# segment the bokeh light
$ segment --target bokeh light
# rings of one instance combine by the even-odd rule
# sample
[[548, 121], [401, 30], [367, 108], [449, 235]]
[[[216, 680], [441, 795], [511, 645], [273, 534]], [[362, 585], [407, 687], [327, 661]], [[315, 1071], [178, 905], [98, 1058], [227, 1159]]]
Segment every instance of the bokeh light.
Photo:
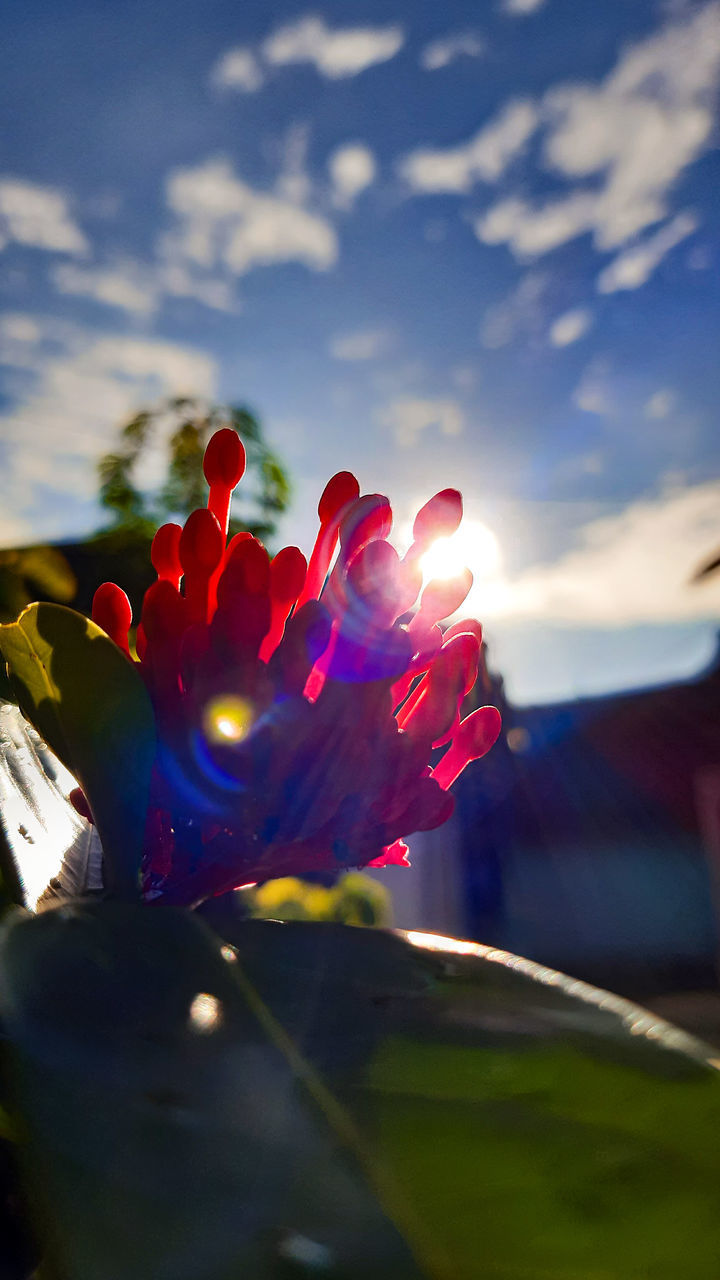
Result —
[[208, 702], [203, 718], [204, 733], [209, 742], [220, 745], [234, 745], [242, 742], [249, 732], [254, 721], [254, 708], [249, 701], [237, 695], [226, 694], [214, 698]]

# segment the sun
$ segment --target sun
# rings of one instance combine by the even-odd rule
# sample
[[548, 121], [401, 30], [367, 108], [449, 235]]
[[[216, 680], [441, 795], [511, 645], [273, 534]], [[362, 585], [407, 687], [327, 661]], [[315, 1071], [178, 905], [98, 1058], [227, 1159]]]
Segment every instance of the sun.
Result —
[[453, 535], [435, 540], [421, 559], [424, 581], [439, 578], [443, 579], [458, 576], [467, 566], [473, 574], [475, 582], [496, 577], [501, 567], [501, 553], [497, 537], [487, 525], [480, 521], [465, 519]]

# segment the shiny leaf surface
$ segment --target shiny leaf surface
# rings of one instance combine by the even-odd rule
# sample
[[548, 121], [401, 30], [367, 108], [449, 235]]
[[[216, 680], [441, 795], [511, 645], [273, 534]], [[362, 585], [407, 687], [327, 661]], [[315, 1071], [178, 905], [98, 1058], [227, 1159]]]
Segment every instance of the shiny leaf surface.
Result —
[[72, 610], [53, 604], [35, 604], [26, 609], [16, 623], [0, 627], [0, 652], [9, 669], [11, 682], [22, 712], [80, 783], [90, 802], [105, 855], [108, 887], [119, 896], [133, 896], [137, 889], [151, 768], [155, 750], [154, 719], [149, 696], [135, 667], [95, 624]]
[[1, 1015], [12, 1045], [14, 1100], [23, 1120], [28, 1187], [58, 1274], [78, 1280], [222, 1280], [319, 1274], [338, 1280], [374, 1276], [407, 1280], [425, 1275], [394, 1221], [393, 1194], [345, 1113], [278, 1026], [233, 955], [195, 916], [173, 909], [108, 903], [59, 909], [11, 921], [0, 940]]

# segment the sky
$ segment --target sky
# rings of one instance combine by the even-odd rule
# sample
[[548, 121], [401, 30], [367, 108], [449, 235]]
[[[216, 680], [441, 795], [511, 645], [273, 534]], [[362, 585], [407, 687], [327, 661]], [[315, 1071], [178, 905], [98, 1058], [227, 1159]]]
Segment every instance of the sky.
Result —
[[[89, 0], [5, 0], [0, 57], [0, 486], [0, 545], [76, 537], [98, 527], [96, 463], [132, 409], [178, 393], [251, 405], [290, 470], [295, 494], [280, 539], [311, 548], [319, 493], [334, 470], [354, 469], [365, 492], [385, 492], [394, 504], [397, 542], [406, 541], [414, 512], [437, 489], [455, 485], [465, 494], [466, 533], [462, 551], [476, 577], [469, 606], [485, 625], [490, 660], [516, 703], [542, 702], [691, 677], [713, 659], [720, 616], [720, 578], [691, 586], [692, 571], [720, 546], [718, 87], [720, 83], [720, 2], [547, 0], [347, 1], [321, 6], [209, 0], [123, 0], [112, 6]], [[155, 451], [144, 475], [149, 484], [162, 465]]]

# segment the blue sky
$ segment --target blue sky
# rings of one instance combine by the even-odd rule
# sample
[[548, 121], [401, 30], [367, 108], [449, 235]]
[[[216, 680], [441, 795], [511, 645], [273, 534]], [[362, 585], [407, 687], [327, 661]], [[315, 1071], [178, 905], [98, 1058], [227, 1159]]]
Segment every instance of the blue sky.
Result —
[[332, 470], [354, 468], [366, 490], [387, 492], [395, 506], [400, 537], [415, 508], [437, 488], [455, 484], [464, 491], [476, 585], [473, 600], [512, 698], [527, 702], [687, 676], [711, 657], [720, 610], [720, 583], [688, 587], [691, 570], [720, 542], [717, 88], [720, 81], [720, 4], [501, 0], [490, 3], [338, 3], [321, 7], [191, 0], [107, 5], [10, 0], [4, 11], [0, 95], [5, 126], [0, 157], [0, 454], [4, 468], [0, 542], [78, 535], [98, 525], [94, 464], [131, 408], [172, 391], [250, 402], [290, 466], [297, 494], [282, 535], [307, 547], [314, 533], [314, 503]]

